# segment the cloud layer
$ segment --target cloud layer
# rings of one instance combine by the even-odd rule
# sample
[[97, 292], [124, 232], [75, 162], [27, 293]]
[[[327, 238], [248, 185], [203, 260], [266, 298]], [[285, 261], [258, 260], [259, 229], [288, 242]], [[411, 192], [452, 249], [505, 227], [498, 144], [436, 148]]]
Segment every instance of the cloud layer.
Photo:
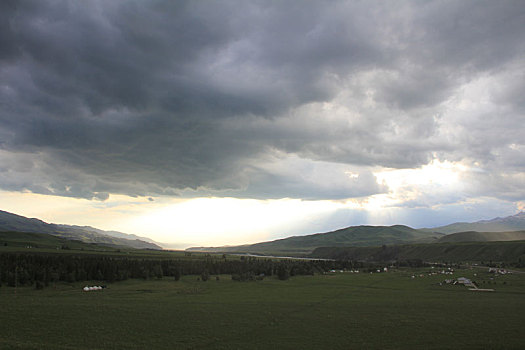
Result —
[[4, 1], [0, 6], [0, 189], [86, 198], [106, 199], [111, 192], [136, 196], [176, 195], [189, 196], [207, 195], [264, 198], [343, 199], [389, 192], [388, 186], [378, 182], [374, 174], [388, 168], [417, 168], [436, 160], [465, 164], [465, 196], [490, 196], [511, 200], [525, 199], [525, 106], [523, 97], [525, 90], [525, 5], [520, 1], [355, 2], [351, 1], [322, 2], [164, 1], [139, 2], [117, 1], [70, 2], [66, 1]]

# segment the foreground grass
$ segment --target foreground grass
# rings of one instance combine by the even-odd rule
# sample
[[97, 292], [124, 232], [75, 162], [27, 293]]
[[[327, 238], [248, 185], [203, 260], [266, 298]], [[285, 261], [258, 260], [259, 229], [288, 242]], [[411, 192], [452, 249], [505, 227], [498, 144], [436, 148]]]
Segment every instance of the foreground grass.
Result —
[[295, 277], [287, 281], [268, 279], [257, 282], [234, 282], [224, 275], [217, 281], [200, 282], [188, 275], [182, 281], [162, 280], [142, 281], [134, 280], [112, 284], [105, 291], [84, 293], [81, 284], [62, 284], [39, 291], [27, 288], [0, 288], [0, 348], [30, 349], [319, 349], [522, 349], [525, 345], [525, 336], [522, 330], [525, 323], [525, 275], [498, 276], [496, 286], [488, 274], [477, 270], [461, 270], [454, 277], [464, 276], [492, 283], [480, 286], [497, 290], [493, 293], [471, 292], [462, 286], [437, 285], [446, 277], [440, 275], [411, 278], [413, 270], [379, 274], [337, 274], [307, 277]]

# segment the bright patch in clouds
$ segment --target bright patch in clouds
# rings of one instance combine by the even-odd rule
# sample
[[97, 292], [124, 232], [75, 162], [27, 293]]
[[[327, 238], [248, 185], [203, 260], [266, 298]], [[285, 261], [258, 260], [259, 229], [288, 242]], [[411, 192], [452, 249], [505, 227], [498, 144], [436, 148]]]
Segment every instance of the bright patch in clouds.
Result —
[[417, 169], [398, 169], [381, 171], [374, 174], [379, 181], [387, 185], [390, 190], [389, 194], [380, 194], [370, 197], [365, 208], [371, 210], [378, 210], [385, 207], [403, 205], [408, 205], [418, 200], [420, 206], [431, 206], [435, 204], [441, 204], [446, 202], [446, 196], [455, 196], [463, 190], [462, 178], [463, 174], [467, 172], [468, 168], [460, 163], [444, 162], [435, 159], [428, 164]]
[[384, 181], [390, 188], [396, 188], [405, 187], [408, 185], [423, 185], [434, 184], [442, 186], [457, 186], [460, 181], [461, 174], [467, 170], [467, 167], [459, 163], [455, 163], [447, 161], [442, 162], [436, 159], [435, 159], [428, 164], [416, 169], [397, 169], [381, 171], [374, 174], [380, 183]]
[[346, 205], [354, 205], [353, 210], [358, 208], [367, 212], [372, 224], [382, 224], [390, 221], [391, 215], [387, 212], [402, 207], [431, 207], [440, 205], [446, 202], [447, 196], [457, 198], [458, 194], [463, 190], [462, 177], [468, 168], [460, 163], [444, 162], [435, 159], [429, 163], [419, 168], [411, 169], [382, 169], [373, 173], [377, 181], [388, 189], [388, 193], [384, 193], [348, 200]]

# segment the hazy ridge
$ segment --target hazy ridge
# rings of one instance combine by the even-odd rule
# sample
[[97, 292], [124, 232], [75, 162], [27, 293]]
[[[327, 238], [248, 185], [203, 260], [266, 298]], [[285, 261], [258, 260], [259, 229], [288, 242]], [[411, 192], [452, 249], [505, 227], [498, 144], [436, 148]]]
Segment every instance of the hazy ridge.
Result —
[[146, 238], [113, 231], [104, 231], [88, 226], [77, 226], [50, 224], [38, 219], [33, 218], [29, 218], [0, 210], [0, 231], [16, 232], [37, 233], [47, 234], [71, 240], [78, 240], [87, 243], [94, 243], [115, 246], [123, 246], [140, 249], [162, 249], [159, 245]]
[[437, 232], [447, 234], [470, 231], [485, 232], [505, 232], [525, 230], [525, 212], [521, 212], [515, 215], [502, 218], [500, 217], [488, 220], [483, 220], [469, 223], [465, 222], [459, 222], [443, 226], [423, 229], [421, 230], [432, 232]]

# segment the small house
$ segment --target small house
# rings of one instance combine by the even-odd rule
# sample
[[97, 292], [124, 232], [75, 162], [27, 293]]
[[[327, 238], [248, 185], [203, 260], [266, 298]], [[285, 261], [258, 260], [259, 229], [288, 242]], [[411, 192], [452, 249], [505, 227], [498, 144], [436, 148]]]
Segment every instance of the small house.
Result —
[[463, 284], [470, 284], [472, 283], [470, 279], [464, 277], [460, 277], [457, 279], [458, 283]]

